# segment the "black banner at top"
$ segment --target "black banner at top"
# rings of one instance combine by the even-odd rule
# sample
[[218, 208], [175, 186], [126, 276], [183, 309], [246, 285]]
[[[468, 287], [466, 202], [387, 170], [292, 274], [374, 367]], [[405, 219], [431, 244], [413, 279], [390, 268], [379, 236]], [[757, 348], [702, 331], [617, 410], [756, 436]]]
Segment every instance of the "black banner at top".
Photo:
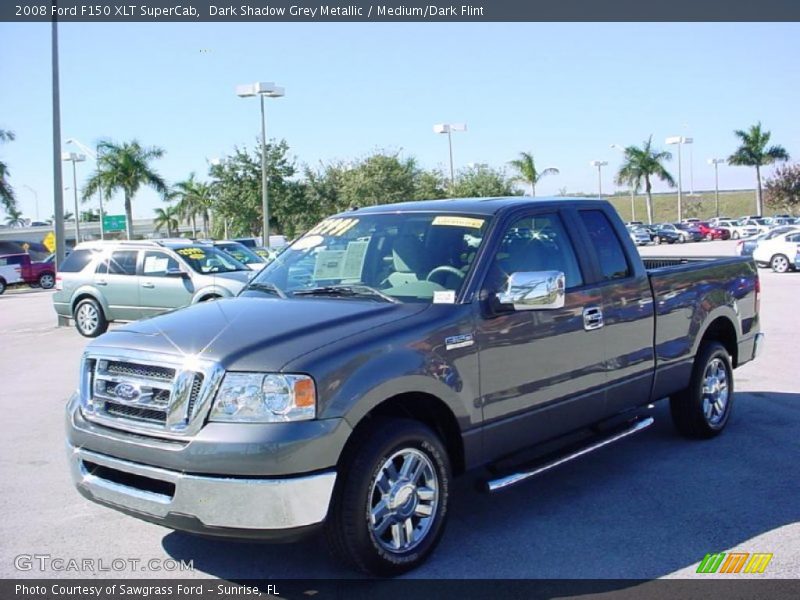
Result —
[[631, 22], [800, 21], [800, 0], [666, 0], [658, 1], [636, 0], [462, 0], [452, 3], [448, 0], [361, 1], [287, 0], [150, 0], [141, 3], [134, 0], [3, 0], [0, 4], [0, 21], [11, 22], [61, 21], [68, 22], [512, 22], [536, 21], [543, 22], [595, 21], [600, 22]]

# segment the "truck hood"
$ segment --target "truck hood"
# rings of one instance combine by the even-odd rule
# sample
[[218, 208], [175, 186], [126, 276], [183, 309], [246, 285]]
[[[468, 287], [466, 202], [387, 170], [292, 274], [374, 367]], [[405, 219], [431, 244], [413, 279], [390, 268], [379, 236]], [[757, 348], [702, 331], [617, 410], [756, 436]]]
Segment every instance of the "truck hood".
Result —
[[88, 349], [118, 350], [122, 352], [126, 349], [186, 356], [190, 355], [215, 361], [228, 370], [279, 371], [283, 366], [307, 353], [355, 334], [415, 315], [427, 308], [427, 304], [389, 304], [367, 300], [319, 298], [289, 299], [240, 297], [198, 304], [162, 315], [132, 323], [104, 334], [92, 343]]

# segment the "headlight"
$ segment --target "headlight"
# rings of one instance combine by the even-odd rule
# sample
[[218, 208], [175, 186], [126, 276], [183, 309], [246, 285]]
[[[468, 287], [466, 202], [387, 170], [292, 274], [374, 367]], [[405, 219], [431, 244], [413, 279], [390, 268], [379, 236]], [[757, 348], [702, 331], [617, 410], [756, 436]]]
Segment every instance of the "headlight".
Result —
[[304, 375], [294, 375], [251, 373], [227, 373], [216, 396], [209, 419], [220, 422], [243, 422], [260, 423], [308, 420], [315, 418], [316, 396], [313, 379]]

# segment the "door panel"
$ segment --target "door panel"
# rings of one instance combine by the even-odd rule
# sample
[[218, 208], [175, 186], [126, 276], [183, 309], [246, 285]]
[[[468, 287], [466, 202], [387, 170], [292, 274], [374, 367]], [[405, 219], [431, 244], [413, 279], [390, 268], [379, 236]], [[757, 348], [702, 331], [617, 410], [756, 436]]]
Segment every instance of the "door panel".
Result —
[[193, 296], [193, 290], [190, 279], [173, 276], [167, 276], [167, 270], [182, 269], [177, 260], [164, 251], [146, 250], [143, 256], [140, 280], [140, 300], [144, 316], [154, 315], [190, 304]]
[[135, 320], [141, 318], [142, 314], [139, 305], [139, 299], [138, 278], [136, 274], [136, 267], [138, 255], [138, 250], [117, 250], [98, 263], [94, 277], [94, 284], [99, 293], [105, 298], [108, 309], [107, 319], [112, 320]]

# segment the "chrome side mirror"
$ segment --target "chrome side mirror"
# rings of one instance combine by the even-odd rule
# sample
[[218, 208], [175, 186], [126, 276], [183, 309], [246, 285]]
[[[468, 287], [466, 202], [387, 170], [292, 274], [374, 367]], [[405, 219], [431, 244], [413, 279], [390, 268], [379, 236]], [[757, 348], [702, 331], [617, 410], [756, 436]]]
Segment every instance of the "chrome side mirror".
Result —
[[540, 271], [538, 272], [516, 272], [511, 274], [508, 279], [506, 289], [497, 296], [498, 302], [505, 306], [513, 306], [514, 310], [520, 311], [525, 310], [546, 310], [564, 307], [565, 297], [565, 276], [563, 272], [557, 271]]

